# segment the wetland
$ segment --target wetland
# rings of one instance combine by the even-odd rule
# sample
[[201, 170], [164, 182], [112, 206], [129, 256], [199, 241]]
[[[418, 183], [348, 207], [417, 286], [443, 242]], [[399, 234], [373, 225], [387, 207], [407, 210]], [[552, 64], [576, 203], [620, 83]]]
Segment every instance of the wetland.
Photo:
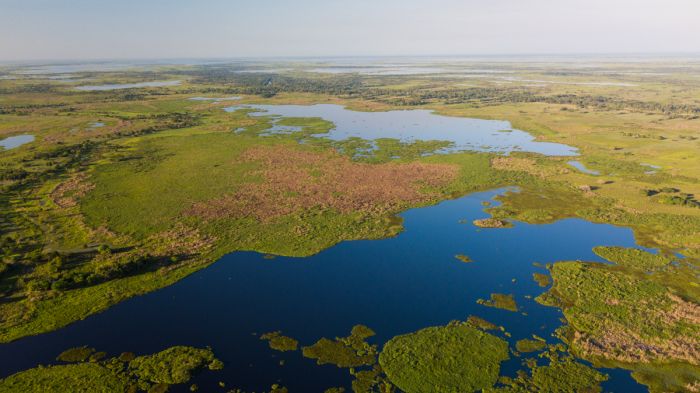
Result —
[[697, 66], [689, 59], [681, 70], [666, 62], [622, 60], [618, 63], [588, 63], [437, 59], [429, 62], [376, 64], [297, 61], [255, 63], [121, 64], [0, 67], [0, 101], [0, 287], [0, 391], [127, 391], [316, 392], [541, 391], [687, 392], [700, 390], [700, 208]]

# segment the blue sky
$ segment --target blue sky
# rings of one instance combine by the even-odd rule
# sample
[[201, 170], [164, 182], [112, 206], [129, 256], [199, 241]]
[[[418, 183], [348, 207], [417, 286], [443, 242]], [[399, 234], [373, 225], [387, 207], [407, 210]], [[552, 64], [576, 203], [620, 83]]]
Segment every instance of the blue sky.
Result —
[[348, 0], [344, 1], [320, 0], [0, 0], [0, 60], [228, 57], [396, 55], [454, 55], [552, 53], [581, 53], [700, 52], [700, 0]]

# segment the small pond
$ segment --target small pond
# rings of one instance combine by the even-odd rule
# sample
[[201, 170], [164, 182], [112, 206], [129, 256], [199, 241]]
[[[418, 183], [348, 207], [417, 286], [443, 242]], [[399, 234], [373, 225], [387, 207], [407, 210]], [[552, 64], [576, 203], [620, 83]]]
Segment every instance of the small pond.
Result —
[[28, 134], [24, 134], [22, 135], [12, 136], [0, 140], [0, 150], [7, 150], [15, 148], [35, 140], [35, 136]]
[[584, 164], [579, 161], [573, 160], [567, 162], [567, 164], [575, 168], [579, 171], [583, 173], [584, 173], [597, 176], [601, 174], [600, 173], [599, 171], [592, 170], [587, 168]]

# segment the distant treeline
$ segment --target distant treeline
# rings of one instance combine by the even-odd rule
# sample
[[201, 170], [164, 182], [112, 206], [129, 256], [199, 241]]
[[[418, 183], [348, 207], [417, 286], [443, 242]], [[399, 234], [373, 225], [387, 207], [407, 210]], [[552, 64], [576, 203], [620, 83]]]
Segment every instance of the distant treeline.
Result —
[[481, 105], [493, 105], [507, 103], [539, 103], [573, 105], [578, 107], [605, 110], [629, 110], [677, 115], [700, 116], [700, 106], [685, 104], [674, 104], [634, 100], [598, 95], [557, 94], [553, 95], [538, 94], [523, 87], [506, 88], [502, 87], [480, 87], [453, 89], [414, 88], [398, 89], [375, 88], [378, 77], [353, 75], [312, 76], [308, 77], [258, 73], [243, 74], [224, 68], [204, 69], [186, 71], [190, 76], [194, 76], [193, 83], [222, 86], [212, 90], [236, 94], [250, 94], [271, 97], [279, 93], [287, 92], [327, 94], [368, 99], [403, 106], [415, 106], [438, 102], [449, 104], [471, 103]]

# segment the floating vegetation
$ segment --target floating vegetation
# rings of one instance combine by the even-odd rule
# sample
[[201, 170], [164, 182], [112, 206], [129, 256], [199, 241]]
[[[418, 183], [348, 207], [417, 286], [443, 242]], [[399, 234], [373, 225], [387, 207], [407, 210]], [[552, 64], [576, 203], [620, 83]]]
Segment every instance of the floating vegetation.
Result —
[[469, 392], [493, 386], [497, 381], [501, 362], [509, 358], [507, 342], [462, 322], [452, 322], [446, 326], [426, 328], [413, 333], [397, 336], [387, 342], [379, 356], [379, 363], [391, 382], [406, 393], [441, 392]]
[[279, 351], [293, 351], [297, 350], [298, 346], [298, 340], [282, 335], [280, 331], [279, 331], [262, 334], [260, 338], [262, 340], [267, 340], [270, 348]]
[[478, 303], [485, 306], [498, 308], [516, 312], [518, 311], [518, 307], [516, 303], [512, 294], [506, 294], [494, 293], [490, 295], [490, 300], [478, 299], [477, 302]]
[[484, 219], [478, 219], [473, 221], [474, 225], [481, 228], [509, 228], [513, 226], [513, 224], [507, 221], [499, 219], [493, 218], [486, 218]]
[[212, 370], [219, 370], [223, 368], [223, 363], [214, 357], [213, 351], [206, 349], [200, 349], [182, 346], [176, 346], [155, 354], [137, 357], [129, 363], [129, 368], [140, 381], [147, 381], [153, 383], [176, 384], [184, 383], [190, 380], [194, 371], [206, 367]]
[[78, 347], [69, 349], [63, 352], [57, 356], [56, 360], [66, 362], [82, 362], [87, 361], [90, 357], [95, 351], [96, 349], [85, 346], [81, 346], [83, 347]]
[[468, 317], [466, 323], [472, 326], [482, 330], [496, 330], [500, 327], [488, 321], [477, 316], [472, 315]]
[[548, 275], [540, 273], [533, 273], [533, 278], [536, 283], [541, 287], [547, 287], [550, 283], [550, 278]]
[[211, 370], [220, 370], [224, 364], [215, 358], [211, 350], [177, 346], [152, 355], [135, 357], [122, 355], [118, 357], [103, 360], [105, 352], [95, 352], [94, 348], [84, 347], [72, 348], [60, 354], [58, 360], [72, 362], [76, 364], [39, 367], [23, 371], [0, 380], [0, 392], [52, 393], [79, 392], [135, 392], [139, 390], [151, 392], [166, 392], [170, 384], [179, 384], [188, 382], [194, 372], [205, 367]]
[[503, 386], [484, 390], [485, 393], [505, 392], [510, 393], [519, 393], [536, 392], [547, 393], [570, 392], [601, 392], [600, 383], [606, 381], [608, 377], [594, 369], [583, 364], [575, 361], [570, 357], [559, 359], [556, 355], [551, 357], [549, 365], [538, 366], [536, 360], [525, 362], [531, 368], [530, 373], [519, 371], [517, 378], [501, 377], [498, 382]]
[[523, 353], [536, 352], [542, 350], [548, 346], [545, 341], [537, 339], [523, 339], [516, 342], [516, 350]]
[[463, 254], [458, 254], [454, 256], [456, 257], [455, 258], [465, 263], [470, 263], [474, 261], [468, 256]]
[[650, 270], [662, 267], [668, 265], [672, 260], [662, 255], [653, 254], [643, 250], [633, 248], [617, 247], [608, 247], [600, 246], [593, 248], [594, 253], [602, 258], [619, 265], [644, 270]]
[[345, 368], [365, 366], [370, 366], [376, 363], [377, 348], [376, 345], [370, 345], [364, 340], [376, 334], [371, 329], [363, 325], [356, 325], [352, 330], [350, 335], [346, 337], [342, 337], [331, 340], [323, 337], [311, 346], [303, 347], [302, 352], [305, 357], [315, 359], [319, 365], [328, 364], [332, 364], [338, 367]]

